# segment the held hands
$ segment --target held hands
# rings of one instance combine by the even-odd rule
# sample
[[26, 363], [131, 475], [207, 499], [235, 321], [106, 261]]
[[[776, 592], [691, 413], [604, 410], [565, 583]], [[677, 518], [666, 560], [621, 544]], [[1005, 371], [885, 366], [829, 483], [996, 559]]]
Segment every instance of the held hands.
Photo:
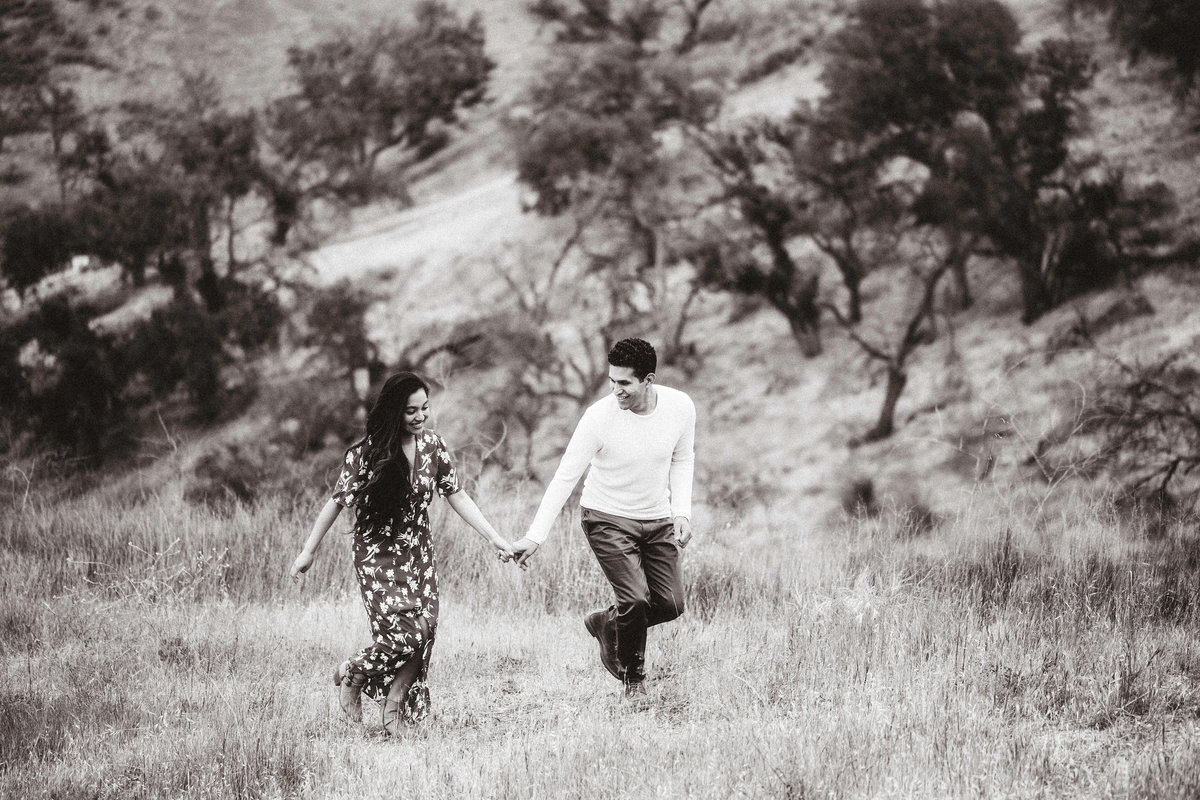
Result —
[[691, 523], [687, 517], [678, 516], [673, 519], [674, 531], [674, 535], [681, 549], [686, 547], [693, 535]]
[[513, 545], [506, 539], [498, 535], [492, 539], [492, 543], [497, 551], [497, 556], [500, 561], [506, 563], [510, 561], [514, 558]]
[[528, 561], [538, 549], [540, 545], [527, 537], [523, 537], [512, 545], [512, 551], [515, 562], [522, 570], [528, 569]]

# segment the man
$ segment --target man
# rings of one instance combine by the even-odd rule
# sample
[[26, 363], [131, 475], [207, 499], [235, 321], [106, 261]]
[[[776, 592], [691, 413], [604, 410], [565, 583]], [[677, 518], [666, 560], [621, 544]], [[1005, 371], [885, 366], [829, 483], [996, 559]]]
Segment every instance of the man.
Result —
[[611, 674], [623, 681], [627, 698], [644, 693], [644, 654], [647, 628], [677, 618], [684, 608], [679, 552], [692, 538], [690, 511], [694, 462], [695, 406], [684, 392], [656, 384], [657, 357], [653, 346], [640, 339], [626, 339], [616, 343], [608, 354], [611, 394], [590, 406], [581, 417], [526, 535], [512, 546], [522, 568], [545, 540], [557, 516], [582, 475], [587, 472], [580, 501], [582, 525], [590, 545], [615, 594], [615, 605], [588, 615], [584, 626], [600, 643], [601, 661]]

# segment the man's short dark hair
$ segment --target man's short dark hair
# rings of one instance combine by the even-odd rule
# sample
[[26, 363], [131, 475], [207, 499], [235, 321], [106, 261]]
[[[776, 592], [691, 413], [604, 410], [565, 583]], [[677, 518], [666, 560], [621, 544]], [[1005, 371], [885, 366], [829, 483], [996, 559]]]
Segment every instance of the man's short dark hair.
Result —
[[609, 364], [613, 366], [632, 368], [634, 375], [639, 381], [644, 380], [647, 375], [656, 371], [657, 365], [657, 358], [655, 349], [650, 343], [638, 338], [628, 338], [617, 342], [611, 349], [608, 355]]

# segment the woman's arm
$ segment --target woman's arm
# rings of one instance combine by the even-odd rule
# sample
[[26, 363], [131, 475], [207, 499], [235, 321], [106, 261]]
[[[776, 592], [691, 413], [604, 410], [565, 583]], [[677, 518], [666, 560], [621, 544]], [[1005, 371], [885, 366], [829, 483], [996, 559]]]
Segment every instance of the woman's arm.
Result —
[[474, 501], [465, 490], [461, 490], [445, 497], [447, 501], [455, 512], [469, 525], [498, 549], [501, 559], [506, 561], [512, 557], [511, 544], [497, 532], [487, 520]]
[[308, 570], [313, 562], [315, 554], [327, 532], [341, 512], [342, 508], [332, 497], [326, 503], [319, 513], [317, 518], [300, 554], [296, 558], [292, 566], [291, 575], [295, 581], [302, 574]]

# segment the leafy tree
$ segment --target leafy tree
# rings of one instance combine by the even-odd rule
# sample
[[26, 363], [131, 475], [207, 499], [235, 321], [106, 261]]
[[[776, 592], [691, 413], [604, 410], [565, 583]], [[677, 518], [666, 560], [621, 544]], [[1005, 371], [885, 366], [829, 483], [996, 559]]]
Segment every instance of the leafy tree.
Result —
[[[1042, 185], [1061, 164], [1072, 120], [1069, 94], [1079, 87], [1057, 83], [1048, 100], [1057, 103], [1051, 108], [1040, 108], [1040, 119], [1022, 119], [1031, 64], [1018, 50], [1021, 34], [1011, 11], [997, 0], [958, 0], [931, 8], [918, 0], [864, 0], [856, 6], [852, 20], [835, 39], [825, 77], [831, 93], [814, 115], [812, 127], [817, 134], [818, 173], [824, 173], [826, 183], [839, 172], [871, 176], [894, 157], [903, 156], [931, 170], [931, 188], [987, 206], [971, 222], [1000, 231], [1006, 226], [1023, 228], [1023, 235], [1006, 237], [1005, 245], [1016, 260], [1026, 299], [1026, 318], [1031, 321], [1051, 306], [1041, 275], [1029, 266], [1042, 263], [1025, 238], [1036, 223], [1033, 208]], [[964, 156], [995, 163], [988, 169], [958, 170], [960, 180], [968, 174], [977, 179], [976, 193], [968, 198], [963, 185], [948, 191], [947, 171], [953, 162], [942, 157], [951, 144], [964, 148]], [[987, 131], [987, 146], [963, 141], [963, 128], [975, 124]], [[964, 304], [971, 298], [964, 273], [957, 274]], [[1012, 224], [1007, 215], [1024, 211], [1025, 224]], [[851, 159], [845, 156], [847, 142], [853, 142]], [[1029, 251], [1016, 253], [1023, 242]]]
[[[1088, 221], [1064, 217], [1063, 196], [1086, 166], [1071, 160], [1069, 145], [1081, 122], [1081, 92], [1089, 85], [1093, 69], [1089, 55], [1072, 43], [1055, 39], [1044, 40], [1030, 56], [1019, 51], [1020, 31], [1010, 10], [997, 0], [959, 0], [930, 7], [917, 0], [863, 0], [836, 42], [826, 74], [831, 92], [816, 114], [842, 162], [848, 142], [854, 142], [855, 158], [864, 159], [869, 173], [899, 155], [916, 162], [931, 172], [922, 211], [977, 237], [990, 253], [1013, 265], [1021, 282], [1023, 322], [1032, 322], [1074, 292], [1088, 287], [1065, 275], [1074, 269], [1071, 250], [1060, 247], [1068, 228], [1107, 227], [1105, 206], [1083, 203], [1075, 211], [1099, 214]], [[970, 298], [964, 275], [959, 273], [961, 295]]]
[[42, 209], [23, 208], [11, 213], [3, 222], [3, 227], [0, 231], [0, 269], [9, 285], [22, 295], [45, 276], [64, 267], [73, 252], [77, 238], [71, 217], [66, 210], [55, 206]]
[[789, 244], [800, 232], [800, 210], [794, 200], [794, 187], [771, 180], [766, 167], [777, 152], [772, 146], [779, 130], [764, 124], [730, 134], [718, 134], [702, 144], [723, 189], [713, 201], [716, 207], [708, 233], [692, 246], [689, 255], [698, 268], [701, 281], [708, 286], [745, 295], [762, 297], [785, 318], [804, 356], [813, 357], [821, 353], [820, 312], [818, 306], [819, 270], [812, 262], [796, 259]]
[[601, 42], [622, 41], [641, 47], [648, 46], [662, 38], [665, 25], [671, 25], [678, 30], [677, 38], [671, 46], [676, 55], [686, 54], [706, 38], [705, 14], [715, 0], [639, 0], [632, 2], [605, 0], [577, 0], [571, 3], [560, 0], [535, 0], [526, 6], [530, 13], [543, 22], [556, 25], [558, 42], [573, 44], [592, 44]]
[[147, 321], [138, 327], [126, 351], [130, 364], [145, 377], [153, 394], [160, 398], [167, 397], [180, 386], [185, 387], [193, 418], [202, 424], [216, 421], [227, 410], [229, 398], [221, 379], [221, 369], [231, 362], [231, 356], [225, 345], [225, 329], [221, 318], [209, 313], [185, 295], [176, 299], [171, 305], [155, 310]]
[[275, 102], [268, 112], [274, 147], [289, 169], [290, 183], [307, 193], [323, 193], [353, 201], [366, 201], [376, 192], [376, 168], [380, 157], [389, 152], [419, 153], [433, 141], [437, 125], [457, 122], [461, 110], [482, 102], [494, 63], [485, 55], [483, 26], [478, 14], [464, 22], [441, 0], [423, 0], [415, 6], [412, 24], [390, 24], [362, 32], [345, 30], [309, 48], [293, 47], [287, 53], [298, 91]]
[[[240, 265], [236, 248], [237, 230], [235, 219], [236, 205], [259, 187], [266, 172], [259, 158], [258, 122], [254, 112], [234, 113], [224, 109], [214, 77], [206, 73], [185, 74], [181, 101], [176, 107], [125, 106], [130, 115], [126, 128], [130, 137], [147, 139], [147, 144], [134, 155], [124, 169], [135, 184], [121, 187], [113, 180], [105, 187], [110, 193], [131, 195], [135, 204], [172, 194], [171, 202], [155, 214], [170, 224], [155, 227], [167, 233], [163, 242], [181, 247], [198, 273], [197, 285], [209, 309], [216, 312], [225, 302], [213, 254], [214, 244], [225, 241], [225, 274], [234, 276]], [[117, 229], [133, 231], [135, 241], [140, 239], [137, 220], [126, 215]]]
[[355, 372], [364, 368], [370, 373], [379, 364], [378, 349], [368, 336], [365, 321], [370, 306], [377, 299], [370, 291], [355, 287], [346, 280], [326, 288], [314, 290], [306, 317], [308, 330], [302, 339], [303, 344], [317, 348], [317, 355], [327, 361], [330, 368], [339, 378], [345, 379], [349, 397], [356, 397]]
[[1175, 236], [1171, 226], [1177, 206], [1172, 192], [1160, 181], [1131, 186], [1122, 170], [1098, 167], [1071, 173], [1055, 191], [1043, 200], [1043, 213], [1052, 233], [1047, 246], [1057, 267], [1051, 277], [1050, 288], [1055, 297], [1068, 297], [1113, 284], [1151, 266], [1173, 260], [1177, 252], [1171, 245]]
[[571, 216], [571, 233], [564, 251], [584, 260], [584, 273], [596, 281], [613, 320], [625, 320], [639, 315], [635, 295], [650, 299], [640, 313], [658, 322], [664, 345], [662, 359], [665, 364], [686, 349], [682, 341], [688, 308], [700, 289], [695, 280], [682, 289], [682, 297], [666, 280], [666, 266], [678, 261], [680, 243], [671, 240], [677, 221], [695, 213], [695, 201], [688, 198], [681, 174], [684, 157], [663, 145], [686, 124], [701, 125], [716, 112], [717, 94], [698, 80], [688, 53], [693, 45], [669, 38], [682, 28], [672, 23], [671, 14], [683, 11], [699, 31], [701, 16], [711, 3], [613, 3], [580, 0], [532, 4], [531, 12], [557, 29], [558, 44], [548, 67], [527, 91], [526, 104], [513, 123], [519, 180], [532, 190], [531, 209], [546, 216]]
[[[106, 169], [95, 187], [77, 206], [77, 217], [91, 252], [102, 258], [120, 264], [137, 286], [144, 283], [147, 268], [153, 264], [164, 264], [186, 248], [188, 241], [185, 212], [187, 204], [177, 185], [154, 164], [127, 161]], [[179, 285], [185, 276], [170, 274], [162, 276]]]
[[0, 0], [0, 151], [9, 137], [32, 134], [48, 135], [53, 167], [58, 178], [60, 204], [68, 203], [68, 169], [63, 162], [71, 144], [82, 136], [87, 126], [77, 94], [69, 85], [74, 71], [80, 67], [103, 69], [106, 65], [91, 52], [88, 41], [59, 11], [52, 0]]
[[95, 334], [88, 325], [90, 311], [72, 307], [65, 298], [55, 297], [47, 300], [26, 323], [21, 339], [36, 338], [39, 347], [49, 358], [49, 372], [28, 388], [31, 427], [44, 443], [60, 447], [92, 464], [98, 463], [115, 448], [126, 443], [128, 434], [126, 407], [120, 396], [127, 376], [122, 355], [112, 340]]
[[[1048, 40], [1029, 58], [1019, 52], [1020, 32], [1010, 11], [996, 0], [957, 0], [930, 7], [920, 0], [862, 0], [833, 43], [824, 75], [830, 93], [816, 108], [800, 109], [785, 122], [748, 124], [730, 133], [708, 130], [695, 132], [722, 188], [714, 200], [717, 236], [698, 253], [705, 279], [719, 287], [762, 297], [787, 317], [802, 346], [815, 353], [820, 309], [827, 309], [869, 359], [886, 367], [887, 385], [879, 419], [865, 438], [880, 439], [893, 433], [895, 405], [905, 386], [910, 356], [932, 335], [939, 286], [946, 275], [956, 276], [963, 303], [971, 298], [965, 270], [973, 254], [983, 251], [1015, 264], [1023, 292], [1025, 321], [1031, 321], [1067, 296], [1129, 266], [1132, 249], [1116, 243], [1157, 239], [1144, 222], [1170, 205], [1149, 195], [1138, 200], [1080, 184], [1081, 166], [1070, 162], [1068, 145], [1079, 118], [1079, 93], [1087, 84], [1091, 67], [1085, 55], [1064, 41]], [[908, 304], [899, 314], [878, 312], [870, 330], [862, 330], [861, 284], [872, 272], [885, 268]], [[823, 260], [837, 268], [848, 293], [844, 308], [819, 299], [816, 284]], [[1100, 252], [1112, 257], [1097, 263]]]
[[1195, 91], [1200, 69], [1200, 6], [1192, 0], [1063, 0], [1069, 11], [1085, 8], [1108, 12], [1111, 35], [1127, 50], [1134, 63], [1146, 56], [1164, 59], [1168, 66], [1163, 75], [1176, 89], [1181, 98]]
[[900, 261], [902, 273], [899, 277], [907, 291], [898, 314], [877, 313], [875, 331], [869, 333], [843, 316], [836, 306], [826, 306], [869, 360], [882, 365], [885, 371], [885, 392], [877, 421], [861, 438], [867, 442], [885, 439], [894, 434], [896, 406], [908, 382], [909, 361], [916, 350], [933, 340], [938, 287], [947, 274], [963, 267], [971, 256], [976, 243], [971, 236], [952, 231], [949, 236], [937, 229], [917, 223], [904, 232], [903, 243], [911, 251]]
[[85, 64], [95, 66], [99, 63], [89, 52], [86, 38], [72, 28], [58, 12], [52, 0], [0, 0], [0, 148], [8, 137], [40, 130], [45, 122], [43, 113], [54, 98], [48, 96], [59, 90], [59, 69], [64, 66]]

